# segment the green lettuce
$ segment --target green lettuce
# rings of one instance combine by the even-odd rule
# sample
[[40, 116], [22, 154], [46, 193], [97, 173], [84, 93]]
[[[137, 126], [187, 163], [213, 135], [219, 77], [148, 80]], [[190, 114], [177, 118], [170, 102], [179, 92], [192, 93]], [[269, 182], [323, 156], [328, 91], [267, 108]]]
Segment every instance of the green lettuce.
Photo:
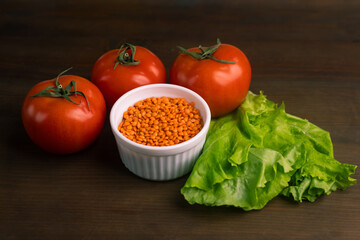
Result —
[[349, 176], [355, 172], [356, 165], [342, 164], [335, 160], [333, 154], [333, 148], [329, 133], [306, 120], [286, 113], [284, 104], [278, 107], [274, 102], [267, 100], [266, 96], [261, 93], [257, 95], [250, 92], [240, 107], [230, 114], [212, 121], [203, 150], [181, 192], [190, 204], [197, 203], [212, 206], [226, 205], [239, 207], [245, 210], [260, 209], [264, 207], [268, 201], [280, 194], [286, 196], [291, 197], [296, 201], [308, 200], [313, 201], [320, 195], [329, 194], [337, 189], [344, 189], [356, 183], [356, 180]]

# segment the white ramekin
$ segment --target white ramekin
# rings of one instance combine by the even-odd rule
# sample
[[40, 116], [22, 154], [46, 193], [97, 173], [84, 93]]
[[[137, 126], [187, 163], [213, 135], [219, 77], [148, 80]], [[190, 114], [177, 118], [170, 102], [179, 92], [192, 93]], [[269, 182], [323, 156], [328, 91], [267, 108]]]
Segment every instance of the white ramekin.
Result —
[[[110, 125], [115, 138], [122, 162], [130, 171], [139, 176], [146, 179], [159, 181], [164, 180], [171, 180], [182, 176], [190, 172], [203, 147], [209, 127], [211, 119], [211, 115], [209, 107], [203, 98], [193, 91], [183, 87], [171, 84], [152, 84], [139, 87], [128, 92], [119, 98], [112, 107], [110, 114]], [[119, 132], [118, 127], [123, 117], [123, 113], [127, 110], [129, 106], [133, 106], [138, 101], [151, 97], [161, 97], [163, 96], [177, 98], [184, 98], [189, 102], [194, 102], [196, 107], [199, 111], [204, 123], [202, 130], [194, 137], [186, 141], [176, 145], [160, 147], [143, 145], [132, 141], [125, 137]]]

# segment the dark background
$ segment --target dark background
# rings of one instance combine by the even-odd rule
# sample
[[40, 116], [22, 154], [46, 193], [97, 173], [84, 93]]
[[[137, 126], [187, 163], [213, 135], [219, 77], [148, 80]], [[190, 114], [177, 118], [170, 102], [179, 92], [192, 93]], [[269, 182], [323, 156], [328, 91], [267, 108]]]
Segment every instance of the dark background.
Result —
[[[41, 150], [30, 141], [23, 128], [21, 120], [21, 106], [25, 95], [37, 82], [56, 77], [59, 72], [73, 65], [72, 73], [89, 79], [93, 63], [106, 51], [119, 47], [125, 40], [148, 48], [161, 58], [168, 71], [178, 52], [176, 45], [190, 47], [215, 44], [217, 37], [240, 48], [250, 59], [253, 75], [250, 89], [257, 94], [262, 89], [269, 99], [278, 103], [285, 102], [287, 112], [307, 119], [331, 133], [334, 146], [335, 158], [341, 162], [359, 165], [360, 145], [360, 1], [313, 0], [309, 1], [213, 1], [119, 1], [82, 0], [78, 1], [21, 1], [1, 0], [0, 5], [0, 188], [0, 239], [287, 239], [360, 239], [360, 184], [318, 199], [315, 203], [304, 202], [300, 204], [281, 197], [274, 198], [263, 210], [247, 212], [231, 207], [208, 207], [188, 204], [180, 193], [180, 189], [185, 183], [187, 176], [173, 181], [155, 182], [140, 179], [128, 171], [121, 162], [107, 121], [100, 137], [93, 145], [79, 153], [66, 156], [51, 155]], [[359, 170], [353, 177], [359, 180]]]

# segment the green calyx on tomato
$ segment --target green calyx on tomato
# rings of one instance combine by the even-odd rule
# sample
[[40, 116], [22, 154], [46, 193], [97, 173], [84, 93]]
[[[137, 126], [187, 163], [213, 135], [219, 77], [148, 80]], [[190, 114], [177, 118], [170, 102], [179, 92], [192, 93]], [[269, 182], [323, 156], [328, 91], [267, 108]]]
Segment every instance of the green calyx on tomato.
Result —
[[198, 48], [202, 51], [200, 52], [192, 52], [180, 46], [177, 46], [181, 51], [193, 57], [198, 60], [211, 59], [221, 63], [235, 64], [235, 62], [234, 61], [230, 61], [218, 59], [216, 58], [212, 55], [218, 48], [221, 44], [219, 37], [217, 40], [217, 44], [214, 46], [208, 47], [204, 49], [200, 44]]
[[[76, 97], [78, 93], [80, 95], [82, 96], [86, 99], [89, 111], [90, 111], [89, 101], [84, 93], [80, 91], [77, 91], [77, 85], [76, 81], [72, 81], [64, 88], [59, 82], [59, 77], [61, 76], [72, 68], [73, 67], [71, 67], [58, 74], [55, 84], [56, 86], [54, 87], [50, 86], [45, 88], [41, 91], [38, 93], [31, 96], [32, 97], [45, 97], [64, 98], [69, 101], [73, 103], [78, 105], [81, 104], [74, 101], [69, 97], [71, 95], [75, 95]], [[73, 88], [73, 91], [70, 90]]]
[[119, 65], [117, 64], [128, 65], [136, 65], [140, 64], [140, 61], [135, 60], [134, 58], [136, 50], [136, 48], [134, 45], [127, 43], [125, 43], [121, 45], [119, 49], [119, 56], [117, 57], [117, 61], [115, 64], [114, 69]]

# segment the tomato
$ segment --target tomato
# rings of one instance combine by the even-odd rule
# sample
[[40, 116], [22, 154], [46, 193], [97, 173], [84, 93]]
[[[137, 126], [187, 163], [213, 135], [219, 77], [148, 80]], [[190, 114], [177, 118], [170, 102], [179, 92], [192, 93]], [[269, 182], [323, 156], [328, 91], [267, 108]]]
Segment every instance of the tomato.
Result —
[[105, 98], [108, 107], [111, 108], [115, 101], [125, 93], [130, 90], [143, 85], [158, 83], [166, 83], [166, 71], [164, 66], [160, 59], [153, 53], [144, 47], [131, 45], [132, 44], [125, 43], [119, 49], [111, 50], [102, 55], [95, 63], [92, 70], [91, 81], [97, 85], [102, 92]]
[[227, 44], [222, 44], [218, 39], [218, 45], [203, 49], [203, 47], [186, 49], [179, 47], [183, 52], [177, 56], [170, 70], [169, 79], [170, 83], [180, 85], [188, 88], [198, 93], [208, 104], [211, 111], [212, 117], [218, 117], [229, 113], [239, 106], [245, 98], [249, 89], [251, 80], [251, 66], [245, 54], [235, 46]]
[[[93, 83], [86, 79], [78, 76], [70, 75], [59, 75], [57, 79], [43, 81], [33, 86], [27, 94], [23, 103], [22, 110], [22, 120], [26, 131], [32, 141], [40, 147], [49, 152], [59, 154], [67, 154], [77, 152], [87, 147], [94, 142], [100, 133], [103, 127], [106, 115], [106, 107], [104, 98], [101, 92]], [[47, 95], [59, 95], [56, 97], [52, 97]], [[59, 96], [63, 93], [63, 97]]]

